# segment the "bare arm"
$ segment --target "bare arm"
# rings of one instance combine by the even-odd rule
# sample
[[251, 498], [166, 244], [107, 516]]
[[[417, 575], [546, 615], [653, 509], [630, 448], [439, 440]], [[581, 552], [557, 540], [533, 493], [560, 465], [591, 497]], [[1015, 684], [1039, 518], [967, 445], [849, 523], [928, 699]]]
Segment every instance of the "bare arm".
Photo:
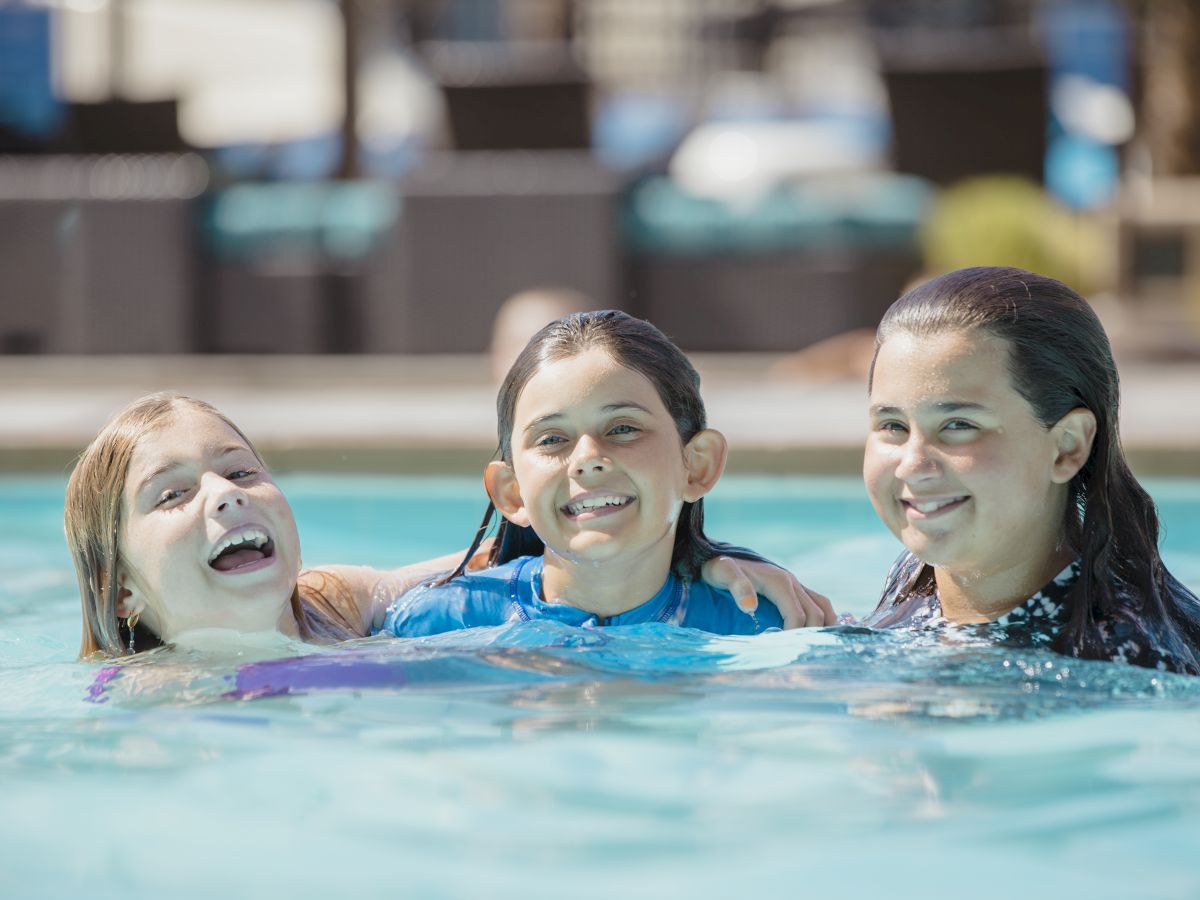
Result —
[[[300, 574], [300, 585], [304, 586], [308, 577], [310, 586], [318, 587], [324, 578], [333, 578], [344, 586], [354, 607], [346, 612], [355, 623], [360, 634], [366, 636], [382, 626], [387, 609], [396, 598], [421, 582], [435, 575], [452, 570], [459, 565], [465, 551], [459, 550], [446, 555], [393, 569], [383, 570], [367, 566], [341, 565], [325, 565], [306, 570]], [[468, 565], [470, 571], [485, 567], [493, 540], [489, 538], [481, 543]]]
[[457, 566], [462, 557], [462, 551], [393, 569], [382, 570], [367, 566], [343, 565], [322, 565], [302, 572], [300, 578], [301, 586], [310, 578], [309, 584], [315, 585], [322, 577], [335, 579], [345, 586], [348, 596], [353, 602], [353, 608], [345, 612], [355, 623], [360, 634], [367, 635], [382, 625], [387, 608], [394, 599], [420, 582], [438, 573], [450, 570]]

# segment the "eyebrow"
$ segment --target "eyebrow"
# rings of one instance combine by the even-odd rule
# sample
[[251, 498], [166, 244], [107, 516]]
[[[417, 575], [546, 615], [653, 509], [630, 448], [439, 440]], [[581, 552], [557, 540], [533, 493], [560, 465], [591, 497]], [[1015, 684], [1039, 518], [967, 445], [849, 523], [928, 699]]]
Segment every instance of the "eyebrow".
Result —
[[[971, 412], [985, 412], [990, 411], [990, 407], [979, 403], [963, 401], [942, 401], [931, 405], [931, 410], [942, 413]], [[887, 415], [902, 414], [903, 410], [899, 407], [886, 405], [874, 405], [869, 408], [872, 415]]]
[[[637, 410], [650, 415], [651, 411], [642, 405], [632, 401], [620, 401], [615, 403], [607, 404], [601, 408], [601, 412], [607, 413], [630, 409]], [[566, 413], [560, 411], [538, 417], [525, 427], [524, 432], [528, 432], [548, 422], [564, 418]]]
[[[139, 494], [156, 479], [177, 469], [184, 465], [180, 462], [176, 461], [168, 463], [156, 468], [140, 481], [136, 490]], [[238, 451], [244, 450], [250, 453], [249, 448], [242, 445], [231, 444], [229, 445], [212, 445], [201, 449], [203, 454], [208, 458], [219, 459]]]

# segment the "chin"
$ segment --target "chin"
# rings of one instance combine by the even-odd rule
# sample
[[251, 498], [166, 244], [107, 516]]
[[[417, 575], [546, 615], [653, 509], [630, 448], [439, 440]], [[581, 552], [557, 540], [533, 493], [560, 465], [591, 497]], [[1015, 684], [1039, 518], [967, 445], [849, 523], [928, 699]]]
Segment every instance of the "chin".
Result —
[[600, 540], [589, 540], [587, 541], [573, 541], [561, 555], [574, 561], [593, 563], [606, 563], [619, 556], [622, 551], [610, 541]]
[[901, 536], [902, 542], [907, 550], [927, 564], [942, 567], [953, 566], [956, 559], [956, 555], [951, 547], [947, 546], [945, 541], [931, 540], [924, 536], [915, 540], [908, 536]]
[[931, 547], [923, 547], [918, 550], [911, 550], [915, 555], [925, 563], [950, 573], [968, 574], [980, 572], [983, 567], [978, 557], [968, 558], [947, 548]]

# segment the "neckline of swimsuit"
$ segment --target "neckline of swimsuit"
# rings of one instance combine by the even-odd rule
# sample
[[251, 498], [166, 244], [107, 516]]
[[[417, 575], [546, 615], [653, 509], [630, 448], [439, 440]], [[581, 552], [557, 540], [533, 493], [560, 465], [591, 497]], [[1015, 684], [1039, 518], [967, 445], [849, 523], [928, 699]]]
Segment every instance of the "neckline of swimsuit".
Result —
[[[654, 596], [629, 610], [613, 616], [603, 617], [592, 614], [591, 625], [601, 625], [624, 624], [613, 620], [626, 616], [652, 603], [659, 598], [669, 583], [672, 587], [671, 598], [653, 618], [648, 620], [660, 623], [667, 623], [673, 618], [683, 603], [687, 593], [687, 585], [683, 580], [668, 572], [667, 580]], [[515, 567], [509, 580], [509, 598], [510, 604], [521, 621], [531, 622], [532, 618], [520, 597], [520, 586], [525, 568], [531, 564], [544, 562], [542, 557], [524, 557]], [[541, 579], [542, 569], [539, 567], [530, 573], [530, 585], [533, 596], [545, 604], [550, 605], [542, 598]], [[587, 611], [579, 610], [582, 614]]]

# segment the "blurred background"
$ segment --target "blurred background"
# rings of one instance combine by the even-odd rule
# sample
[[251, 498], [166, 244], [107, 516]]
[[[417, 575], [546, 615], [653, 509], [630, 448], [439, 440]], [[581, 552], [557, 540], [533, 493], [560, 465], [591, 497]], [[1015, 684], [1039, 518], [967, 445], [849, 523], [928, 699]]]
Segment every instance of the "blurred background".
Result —
[[[1189, 0], [51, 0], [0, 0], [0, 436], [21, 467], [44, 460], [44, 448], [80, 446], [116, 407], [144, 390], [175, 386], [233, 406], [279, 446], [372, 446], [381, 460], [401, 445], [481, 447], [490, 441], [492, 380], [536, 327], [570, 309], [616, 307], [650, 319], [699, 360], [710, 395], [751, 445], [775, 452], [858, 446], [871, 327], [911, 280], [969, 264], [1011, 264], [1057, 276], [1092, 299], [1109, 327], [1130, 387], [1148, 397], [1142, 438], [1198, 472], [1197, 432], [1156, 418], [1200, 389], [1200, 3]], [[792, 425], [763, 422], [785, 408]]]

